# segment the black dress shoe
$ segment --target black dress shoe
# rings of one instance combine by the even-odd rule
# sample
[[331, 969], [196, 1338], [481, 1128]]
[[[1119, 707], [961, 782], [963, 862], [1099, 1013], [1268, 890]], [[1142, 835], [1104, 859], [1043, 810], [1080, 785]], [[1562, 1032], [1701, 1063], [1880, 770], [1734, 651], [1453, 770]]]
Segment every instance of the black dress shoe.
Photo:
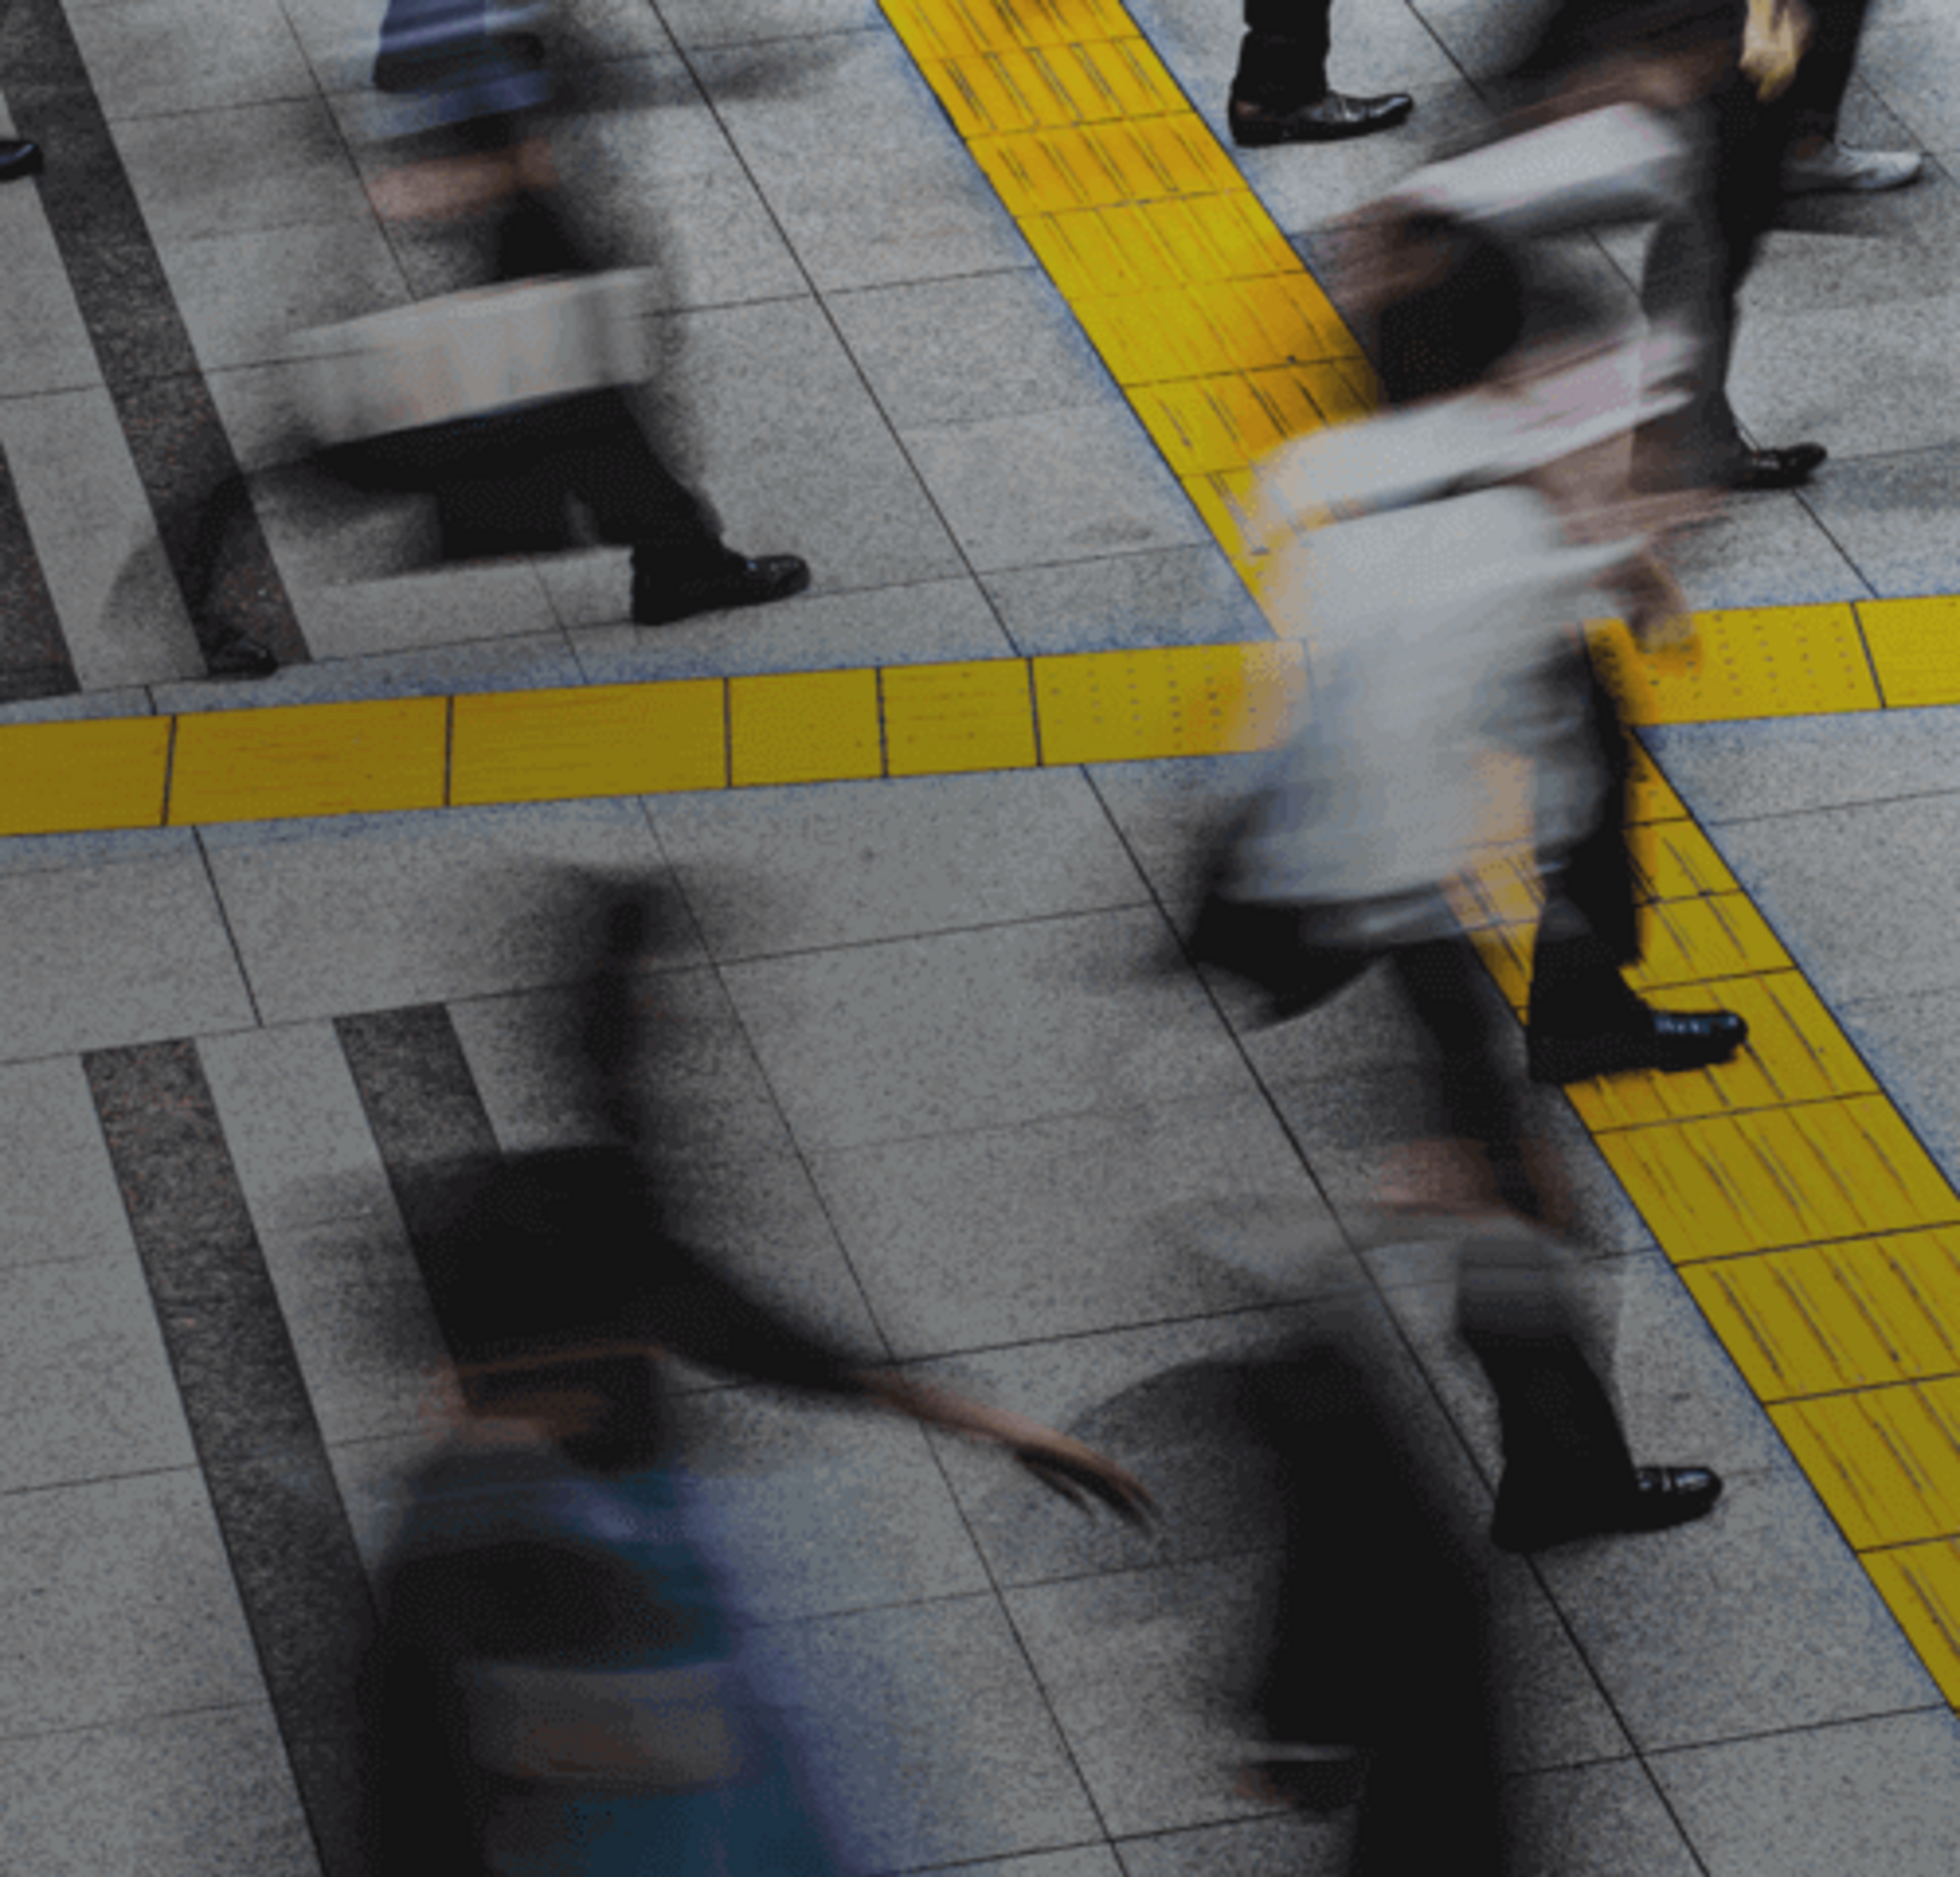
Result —
[[207, 657], [207, 673], [214, 678], [261, 678], [272, 675], [278, 668], [277, 659], [269, 649], [250, 637], [240, 636], [227, 641]]
[[1535, 1083], [1558, 1085], [1592, 1079], [1599, 1076], [1642, 1070], [1675, 1072], [1717, 1065], [1733, 1058], [1748, 1035], [1746, 1020], [1738, 1013], [1720, 1010], [1703, 1013], [1646, 1011], [1643, 1026], [1576, 1036], [1545, 1035], [1534, 1030], [1527, 1038], [1529, 1074]]
[[1827, 459], [1828, 449], [1817, 443], [1802, 443], [1785, 448], [1746, 451], [1732, 461], [1721, 478], [1728, 488], [1739, 491], [1765, 491], [1788, 489], [1804, 484]]
[[44, 167], [43, 153], [38, 145], [25, 139], [0, 139], [0, 182], [24, 177], [40, 173]]
[[636, 574], [630, 615], [635, 623], [654, 625], [671, 623], [696, 615], [770, 603], [800, 592], [809, 584], [810, 574], [808, 565], [798, 556], [783, 555], [732, 560], [724, 570], [706, 577], [680, 581], [663, 581], [656, 574]]
[[1658, 1531], [1695, 1520], [1710, 1512], [1724, 1490], [1719, 1474], [1703, 1466], [1647, 1466], [1637, 1469], [1633, 1490], [1601, 1505], [1556, 1504], [1526, 1507], [1500, 1493], [1491, 1531], [1494, 1546], [1507, 1553], [1532, 1553], [1589, 1538]]
[[1262, 147], [1288, 143], [1320, 143], [1348, 140], [1390, 128], [1408, 119], [1415, 105], [1411, 95], [1399, 93], [1366, 97], [1348, 96], [1331, 90], [1318, 99], [1282, 110], [1233, 98], [1228, 106], [1228, 123], [1234, 142], [1243, 147]]

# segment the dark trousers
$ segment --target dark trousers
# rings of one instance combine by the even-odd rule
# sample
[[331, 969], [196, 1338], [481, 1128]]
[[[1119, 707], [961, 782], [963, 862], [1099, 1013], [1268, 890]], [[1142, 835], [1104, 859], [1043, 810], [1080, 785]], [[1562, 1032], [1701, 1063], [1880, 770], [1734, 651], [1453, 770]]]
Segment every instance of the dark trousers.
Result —
[[1326, 92], [1332, 0], [1245, 0], [1245, 32], [1232, 92], [1234, 99], [1282, 112], [1318, 99]]
[[[1242, 1394], [1245, 1430], [1273, 1462], [1281, 1497], [1283, 1557], [1252, 1704], [1257, 1720], [1273, 1743], [1356, 1744], [1371, 1756], [1351, 1865], [1356, 1877], [1408, 1877], [1434, 1869], [1438, 1844], [1447, 1845], [1449, 1869], [1466, 1877], [1496, 1877], [1504, 1869], [1508, 1838], [1500, 1776], [1501, 1663], [1492, 1652], [1483, 1576], [1451, 1512], [1441, 1460], [1410, 1438], [1380, 1384], [1380, 1360], [1337, 1325], [1315, 1329], [1247, 1373]], [[1499, 1513], [1544, 1506], [1577, 1509], [1632, 1491], [1635, 1470], [1609, 1398], [1588, 1360], [1544, 1246], [1527, 1238], [1494, 1236], [1463, 1247], [1458, 1322], [1497, 1396], [1504, 1443]]]
[[[359, 489], [433, 496], [443, 556], [456, 560], [574, 546], [570, 503], [583, 505], [603, 542], [632, 547], [635, 588], [710, 577], [732, 559], [705, 506], [661, 464], [620, 392], [601, 390], [490, 418], [435, 425], [339, 447], [321, 454], [317, 467]], [[244, 476], [231, 475], [200, 502], [186, 559], [184, 582], [189, 609], [207, 649], [229, 636], [220, 617], [221, 586], [238, 533], [252, 519], [250, 496]]]
[[1848, 86], [1871, 0], [1806, 0], [1813, 22], [1813, 37], [1801, 60], [1789, 92], [1795, 136], [1836, 136], [1842, 103]]
[[1690, 394], [1687, 407], [1650, 424], [1641, 438], [1640, 468], [1644, 480], [1688, 487], [1715, 480], [1744, 447], [1726, 390], [1738, 321], [1740, 293], [1781, 202], [1781, 172], [1797, 121], [1791, 92], [1765, 104], [1740, 73], [1733, 73], [1696, 112], [1700, 176], [1689, 207], [1660, 225], [1650, 245], [1642, 281], [1642, 305], [1648, 319], [1684, 325], [1694, 338], [1694, 356], [1682, 386]]
[[1536, 936], [1527, 1023], [1534, 1032], [1564, 1037], [1589, 1036], [1638, 1025], [1642, 1006], [1621, 975], [1640, 956], [1636, 885], [1626, 830], [1631, 761], [1630, 737], [1617, 700], [1597, 674], [1583, 647], [1573, 646], [1568, 680], [1584, 697], [1585, 734], [1604, 785], [1592, 824], [1577, 843], [1559, 853], [1540, 853], [1541, 870], [1546, 884], [1546, 902]]
[[1355, 1877], [1412, 1877], [1431, 1868], [1439, 1842], [1448, 1845], [1448, 1868], [1464, 1877], [1497, 1877], [1503, 1868], [1505, 1837], [1484, 1598], [1478, 1576], [1450, 1528], [1433, 1458], [1406, 1442], [1366, 1359], [1336, 1341], [1306, 1341], [1248, 1372], [1243, 1390], [1248, 1430], [1271, 1460], [1280, 1485], [1284, 1551], [1253, 1709], [1274, 1743], [1348, 1743], [1366, 1751], [1368, 1763], [1350, 1868]]

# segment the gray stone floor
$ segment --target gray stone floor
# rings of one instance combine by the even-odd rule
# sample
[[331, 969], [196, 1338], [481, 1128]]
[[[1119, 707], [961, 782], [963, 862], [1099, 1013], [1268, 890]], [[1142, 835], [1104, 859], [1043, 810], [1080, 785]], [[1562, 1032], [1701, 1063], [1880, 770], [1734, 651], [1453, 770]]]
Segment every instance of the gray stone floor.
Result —
[[[581, 1136], [564, 1074], [579, 867], [662, 883], [684, 914], [648, 975], [662, 1016], [658, 1086], [693, 1229], [755, 1282], [840, 1336], [1103, 1441], [1160, 1493], [1157, 1538], [1085, 1520], [987, 1456], [906, 1427], [784, 1406], [750, 1387], [691, 1389], [689, 1446], [723, 1560], [866, 1871], [982, 1868], [1021, 1877], [1337, 1872], [1344, 1837], [1237, 1795], [1227, 1687], [1266, 1555], [1210, 1456], [1147, 1409], [1152, 1377], [1255, 1346], [1314, 1283], [1364, 1285], [1400, 1347], [1398, 1382], [1479, 1509], [1496, 1461], [1489, 1399], [1448, 1332], [1446, 1248], [1389, 1227], [1370, 1202], [1413, 1107], [1409, 1039], [1378, 983], [1281, 1032], [1164, 961], [1217, 764], [1132, 766], [0, 843], [0, 1869], [29, 1877], [337, 1877], [335, 1730], [310, 1704], [331, 1677], [338, 1596], [386, 1534], [394, 1480], [429, 1440], [435, 1343], [408, 1246], [404, 1135], [382, 1124], [385, 1058], [512, 1150]], [[313, 660], [252, 690], [205, 684], [129, 435], [113, 336], [62, 222], [63, 120], [49, 120], [50, 182], [0, 190], [0, 452], [76, 679], [4, 720], [1237, 639], [1264, 628], [875, 10], [860, 0], [561, 0], [554, 27], [596, 106], [577, 134], [594, 218], [652, 277], [662, 430], [747, 548], [804, 551], [815, 584], [782, 609], [649, 631], [627, 624], [618, 554], [429, 571], [416, 511], [330, 499], [294, 472], [279, 365], [294, 327], [440, 290], [459, 257], [373, 213], [390, 118], [365, 84], [374, 0], [67, 0], [66, 23], [202, 377], [241, 463]], [[1641, 1453], [1715, 1462], [1732, 1491], [1705, 1526], [1497, 1568], [1524, 1692], [1507, 1747], [1534, 1823], [1526, 1870], [1569, 1877], [1944, 1877], [1960, 1837], [1960, 1736], [1944, 1704], [1562, 1101], [1541, 1104], [1582, 1194], [1592, 1296], [1618, 1332], [1618, 1387]], [[1935, 152], [1927, 179], [1898, 198], [1801, 204], [1750, 283], [1736, 401], [1764, 439], [1822, 438], [1835, 459], [1811, 491], [1742, 502], [1693, 548], [1689, 584], [1704, 606], [1960, 591], [1954, 153], [1960, 150], [1960, 16], [1939, 0], [1877, 0], [1847, 133]], [[1657, 732], [1666, 769], [1949, 1172], [1960, 1172], [1960, 895], [1951, 862], [1960, 757], [1948, 711]], [[1307, 234], [1475, 123], [1501, 0], [1339, 4], [1336, 81], [1418, 93], [1409, 133], [1335, 150], [1247, 153], [1243, 168], [1286, 228]], [[1136, 17], [1216, 126], [1238, 27], [1219, 0], [1147, 0]], [[0, 100], [29, 93], [54, 0], [18, 0], [0, 31]], [[189, 1296], [263, 1339], [209, 1353]], [[210, 1246], [229, 1247], [244, 1277], [172, 1291]], [[318, 1546], [258, 1544], [253, 1507]]]

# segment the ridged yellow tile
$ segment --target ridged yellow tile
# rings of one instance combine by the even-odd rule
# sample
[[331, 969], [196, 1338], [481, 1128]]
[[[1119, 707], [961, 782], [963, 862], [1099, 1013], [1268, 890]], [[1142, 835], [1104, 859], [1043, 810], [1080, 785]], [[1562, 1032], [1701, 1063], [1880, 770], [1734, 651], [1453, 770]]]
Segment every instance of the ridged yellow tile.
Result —
[[1642, 745], [1636, 739], [1631, 742], [1631, 762], [1629, 778], [1627, 817], [1630, 824], [1636, 826], [1686, 818], [1687, 812], [1679, 797], [1654, 764]]
[[972, 663], [887, 667], [882, 674], [885, 731], [889, 771], [893, 776], [1032, 767], [1038, 759], [1030, 670], [1025, 660], [1004, 660]]
[[876, 671], [867, 668], [732, 677], [728, 680], [732, 779], [737, 786], [795, 783], [874, 777], [883, 771]]
[[1519, 844], [1494, 849], [1472, 872], [1450, 886], [1450, 897], [1460, 921], [1468, 928], [1501, 925], [1535, 926], [1543, 906], [1543, 888], [1535, 852], [1528, 845]]
[[1280, 645], [1253, 644], [1183, 648], [1037, 659], [1033, 662], [1044, 763], [1057, 765], [1215, 754], [1259, 748], [1285, 733], [1298, 667], [1297, 655]]
[[1691, 667], [1671, 657], [1641, 653], [1620, 621], [1595, 622], [1588, 629], [1592, 650], [1636, 722], [1669, 723], [1753, 718], [1878, 709], [1880, 700], [1851, 608], [1847, 604], [1721, 612], [1698, 616], [1700, 655]]
[[1758, 977], [1732, 978], [1707, 987], [1700, 995], [1679, 995], [1663, 1000], [1671, 1008], [1728, 1008], [1742, 1015], [1750, 1027], [1746, 1046], [1731, 1062], [1713, 1068], [1690, 1072], [1624, 1074], [1571, 1086], [1567, 1091], [1581, 1119], [1594, 1132], [1873, 1093], [1878, 1084], [1800, 973], [1788, 968]]
[[1303, 369], [1202, 378], [1141, 388], [1134, 398], [1139, 415], [1175, 473], [1182, 476], [1234, 469], [1258, 461], [1293, 436], [1325, 426], [1326, 421], [1313, 401]]
[[1039, 128], [972, 140], [967, 147], [1008, 209], [1016, 218], [1144, 202], [1185, 194], [1209, 194], [1243, 188], [1243, 180], [1197, 115], [1186, 111], [1175, 115], [1132, 121]]
[[1960, 704], [1960, 597], [1929, 597], [1858, 602], [1855, 608], [1886, 705], [1899, 708]]
[[1630, 827], [1629, 844], [1637, 890], [1644, 900], [1663, 901], [1738, 891], [1737, 881], [1706, 834], [1685, 815], [1680, 818], [1655, 818]]
[[1804, 1472], [1855, 1550], [1905, 1544], [1960, 1534], [1960, 1378], [1829, 1396], [1771, 1407], [1771, 1416]]
[[435, 808], [444, 803], [449, 700], [435, 697], [190, 715], [179, 717], [172, 765], [169, 818], [173, 825]]
[[1069, 44], [1133, 36], [1137, 29], [1116, 0], [886, 0], [882, 10], [910, 52], [921, 62], [963, 56], [984, 51]]
[[[1246, 564], [1263, 557], [1262, 533], [1267, 507], [1255, 470], [1249, 468], [1208, 472], [1180, 478], [1183, 488], [1222, 549], [1251, 584], [1255, 571]], [[1254, 596], [1264, 605], [1267, 597], [1254, 585]]]
[[1124, 202], [1090, 208], [1066, 208], [1024, 218], [1022, 228], [1056, 286], [1072, 303], [1231, 280], [1263, 280], [1298, 271], [1284, 237], [1250, 189], [1236, 188], [1194, 198]]
[[1611, 1131], [1598, 1136], [1599, 1148], [1670, 1258], [1678, 1262], [1960, 1221], [1960, 1208], [1950, 1187], [1886, 1099], [1867, 1095], [1797, 1108]]
[[107, 719], [12, 725], [0, 729], [0, 836], [156, 826], [163, 824], [172, 723], [169, 717], [122, 717]]
[[1642, 994], [1665, 987], [1788, 968], [1790, 960], [1747, 895], [1738, 892], [1660, 900], [1642, 907], [1641, 916], [1642, 958], [1628, 979]]
[[1960, 1706], [1960, 1541], [1942, 1539], [1924, 1544], [1866, 1554], [1862, 1559], [1877, 1588], [1950, 1704]]
[[1225, 373], [1240, 370], [1333, 362], [1350, 350], [1353, 343], [1319, 291], [1304, 275], [1225, 282], [1078, 301], [1073, 310], [1117, 380], [1127, 387]]
[[928, 64], [924, 72], [963, 137], [972, 138], [1033, 128], [1186, 111], [1190, 108], [1144, 39], [1133, 39], [985, 53]]
[[1485, 926], [1471, 932], [1470, 936], [1487, 969], [1511, 1010], [1521, 1014], [1526, 1006], [1529, 990], [1531, 966], [1531, 929], [1512, 926]]
[[1766, 1403], [1960, 1373], [1960, 1231], [1949, 1228], [1761, 1254], [1682, 1267], [1683, 1279], [1760, 1400]]
[[456, 805], [592, 797], [720, 788], [727, 783], [725, 698], [721, 679], [709, 679], [546, 691], [467, 695], [457, 698], [452, 736], [450, 800]]

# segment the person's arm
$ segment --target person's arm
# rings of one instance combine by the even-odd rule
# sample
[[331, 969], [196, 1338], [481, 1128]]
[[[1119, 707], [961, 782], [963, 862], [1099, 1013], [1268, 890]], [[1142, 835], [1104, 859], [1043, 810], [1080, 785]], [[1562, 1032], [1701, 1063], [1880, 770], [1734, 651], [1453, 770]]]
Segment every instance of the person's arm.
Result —
[[1092, 1496], [1132, 1522], [1142, 1522], [1151, 1503], [1143, 1487], [1121, 1468], [1086, 1446], [1031, 1419], [887, 1370], [871, 1368], [760, 1303], [688, 1248], [669, 1243], [662, 1250], [664, 1276], [659, 1307], [660, 1341], [676, 1354], [713, 1368], [804, 1392], [864, 1398], [927, 1423], [1006, 1448], [1043, 1483], [1084, 1508]]

